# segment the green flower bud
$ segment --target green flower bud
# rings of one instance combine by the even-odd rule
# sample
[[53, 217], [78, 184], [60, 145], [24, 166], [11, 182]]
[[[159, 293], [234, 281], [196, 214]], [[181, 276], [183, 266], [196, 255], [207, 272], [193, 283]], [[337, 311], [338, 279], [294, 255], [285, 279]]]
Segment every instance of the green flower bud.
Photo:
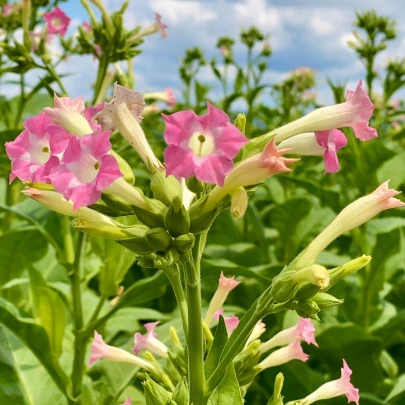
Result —
[[116, 212], [120, 215], [118, 216], [128, 215], [133, 215], [133, 210], [130, 205], [126, 203], [126, 201], [119, 197], [111, 194], [105, 193], [103, 193], [101, 198], [104, 203], [105, 203], [107, 207]]
[[135, 182], [135, 176], [133, 171], [131, 167], [126, 161], [126, 160], [121, 157], [118, 153], [111, 149], [110, 154], [116, 158], [120, 170], [123, 175], [125, 181], [130, 184], [133, 185]]
[[189, 190], [197, 194], [202, 192], [205, 188], [205, 184], [197, 179], [195, 176], [192, 177], [186, 180], [186, 185]]
[[310, 283], [305, 283], [301, 284], [300, 288], [295, 297], [295, 299], [299, 301], [303, 301], [311, 298], [320, 291], [320, 287], [317, 286]]
[[231, 197], [231, 212], [233, 216], [235, 219], [239, 219], [243, 217], [247, 209], [248, 205], [248, 196], [246, 190], [242, 187], [238, 187], [232, 192]]
[[[293, 303], [293, 304], [292, 308], [296, 310], [297, 314], [303, 317], [309, 317], [314, 319], [318, 319], [319, 318], [315, 315], [320, 311], [320, 309], [318, 305], [314, 300], [310, 299], [310, 300], [301, 301]], [[316, 318], [312, 317], [316, 316]]]
[[310, 266], [298, 271], [292, 276], [292, 280], [297, 283], [309, 282], [310, 283], [321, 288], [326, 288], [329, 286], [330, 278], [328, 270], [323, 266], [316, 264]]
[[207, 195], [196, 202], [191, 206], [189, 212], [191, 224], [190, 222], [190, 232], [194, 234], [200, 233], [209, 228], [212, 224], [215, 218], [218, 213], [218, 209], [214, 209], [207, 212], [201, 213], [206, 201], [208, 197]]
[[167, 259], [168, 265], [171, 265], [178, 262], [180, 259], [180, 252], [174, 247], [173, 247], [166, 251], [165, 256], [166, 261]]
[[189, 215], [187, 211], [184, 206], [180, 197], [176, 196], [173, 200], [164, 218], [164, 223], [166, 228], [172, 236], [176, 237], [184, 234], [188, 233], [190, 226], [190, 220]]
[[271, 288], [271, 294], [274, 300], [278, 303], [282, 303], [287, 302], [293, 299], [297, 293], [300, 287], [297, 283], [292, 280], [292, 276], [297, 272], [294, 270], [290, 270], [286, 271], [282, 271], [278, 276], [276, 276], [273, 280]]
[[147, 209], [140, 208], [132, 205], [133, 210], [135, 213], [139, 221], [151, 228], [164, 227], [164, 219], [167, 209], [165, 205], [159, 201], [154, 199], [150, 199], [145, 197], [148, 207]]
[[95, 220], [91, 220], [83, 218], [78, 218], [73, 221], [73, 227], [79, 230], [84, 233], [95, 236], [114, 239], [118, 240], [132, 238], [134, 233], [131, 230], [132, 227], [126, 227], [120, 226], [117, 222], [117, 225], [112, 225], [104, 223], [106, 222]]
[[154, 228], [147, 231], [146, 236], [147, 241], [150, 247], [153, 251], [164, 252], [172, 245], [172, 239], [166, 229], [162, 228]]
[[316, 295], [312, 297], [312, 301], [313, 301], [317, 304], [320, 309], [321, 310], [322, 310], [333, 307], [334, 306], [340, 305], [345, 301], [340, 299], [339, 299], [329, 294], [320, 292], [316, 294]]
[[165, 173], [160, 171], [155, 171], [152, 175], [150, 184], [155, 198], [163, 203], [167, 206], [169, 206], [174, 198], [177, 197], [181, 198], [181, 187], [179, 182], [176, 177], [171, 175], [166, 177]]
[[172, 398], [174, 402], [178, 405], [188, 405], [189, 401], [189, 395], [187, 382], [185, 377], [183, 377], [176, 387], [173, 393], [173, 397]]
[[278, 373], [275, 379], [273, 395], [272, 396], [268, 402], [267, 405], [282, 405], [284, 404], [283, 400], [283, 396], [281, 394], [284, 382], [284, 376], [282, 373]]
[[181, 235], [174, 239], [174, 246], [181, 252], [185, 252], [193, 248], [195, 242], [195, 238], [193, 234], [192, 233], [188, 233], [188, 234]]
[[166, 390], [159, 384], [154, 381], [146, 374], [146, 379], [142, 383], [144, 390], [145, 399], [147, 404], [152, 405], [166, 405], [171, 403], [172, 394]]
[[245, 133], [246, 122], [246, 118], [245, 114], [241, 113], [239, 113], [236, 118], [234, 122], [234, 124], [244, 135]]
[[141, 225], [137, 227], [138, 233], [137, 235], [131, 238], [120, 240], [117, 242], [119, 243], [128, 249], [136, 253], [145, 254], [155, 252], [149, 245], [146, 236], [148, 229], [147, 227]]

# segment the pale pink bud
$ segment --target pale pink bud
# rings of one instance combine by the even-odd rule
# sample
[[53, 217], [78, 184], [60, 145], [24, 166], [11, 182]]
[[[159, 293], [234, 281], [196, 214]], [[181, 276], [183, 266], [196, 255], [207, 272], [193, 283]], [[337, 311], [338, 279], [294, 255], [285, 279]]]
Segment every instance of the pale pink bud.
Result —
[[120, 405], [131, 405], [131, 399], [132, 398], [128, 397], [123, 404]]
[[44, 14], [44, 18], [47, 23], [48, 32], [51, 34], [58, 34], [63, 37], [66, 33], [71, 19], [58, 7], [57, 7], [52, 11]]
[[299, 360], [305, 362], [308, 360], [309, 356], [304, 353], [299, 340], [296, 340], [286, 346], [273, 352], [258, 365], [262, 370], [268, 368], [278, 366], [284, 364], [293, 360]]
[[154, 12], [155, 16], [155, 22], [145, 28], [131, 38], [131, 41], [137, 41], [141, 39], [146, 36], [154, 34], [158, 32], [161, 34], [162, 39], [167, 37], [167, 33], [166, 28], [169, 28], [163, 22], [160, 14]]
[[[228, 338], [237, 327], [239, 323], [239, 319], [237, 316], [233, 315], [229, 317], [223, 316], [228, 336]], [[214, 313], [214, 319], [218, 321], [220, 316], [223, 315], [223, 309], [220, 309]]]
[[160, 111], [158, 104], [154, 103], [145, 106], [143, 113], [143, 117], [156, 114]]
[[143, 94], [144, 99], [147, 100], [152, 99], [157, 101], [161, 101], [166, 103], [168, 107], [175, 107], [176, 103], [176, 99], [172, 89], [168, 88], [161, 92], [155, 92], [147, 93]]
[[143, 326], [146, 328], [147, 334], [143, 335], [137, 332], [134, 336], [134, 348], [133, 348], [135, 355], [138, 355], [141, 350], [147, 350], [160, 356], [164, 358], [168, 358], [168, 348], [164, 343], [157, 339], [157, 335], [154, 331], [159, 322], [155, 322], [153, 323], [148, 323]]
[[246, 343], [245, 347], [246, 347], [252, 342], [260, 338], [261, 335], [265, 332], [266, 328], [266, 326], [264, 322], [260, 321], [258, 322], [257, 322], [251, 334]]
[[16, 11], [16, 6], [13, 4], [5, 4], [3, 7], [3, 16], [6, 17], [10, 16], [10, 15]]
[[90, 365], [96, 361], [100, 359], [105, 359], [117, 362], [131, 363], [148, 371], [155, 371], [154, 366], [147, 361], [136, 356], [131, 354], [125, 350], [108, 345], [104, 342], [102, 336], [95, 331], [94, 332], [94, 338], [93, 342], [91, 346], [91, 356], [89, 360], [88, 365]]
[[310, 320], [306, 318], [300, 318], [298, 322], [295, 326], [285, 329], [278, 333], [269, 340], [261, 344], [259, 349], [261, 353], [264, 353], [275, 347], [287, 345], [297, 340], [304, 340], [308, 344], [313, 344], [316, 346], [318, 346], [314, 336], [315, 328]]
[[343, 367], [341, 370], [341, 378], [324, 384], [312, 393], [300, 401], [305, 405], [309, 405], [317, 401], [323, 400], [336, 397], [342, 395], [346, 395], [349, 403], [354, 402], [359, 405], [359, 390], [354, 387], [351, 382], [350, 378], [352, 371], [348, 366], [345, 360], [343, 360]]
[[207, 312], [205, 317], [205, 321], [208, 326], [210, 325], [216, 311], [220, 309], [223, 305], [229, 293], [241, 283], [235, 280], [234, 276], [230, 278], [224, 276], [222, 271], [219, 280], [219, 284], [217, 289], [211, 301]]
[[356, 200], [350, 204], [340, 212], [330, 225], [320, 234], [315, 239], [306, 249], [300, 257], [300, 262], [304, 264], [314, 261], [321, 252], [334, 240], [342, 234], [358, 227], [368, 221], [381, 212], [388, 209], [405, 206], [405, 204], [398, 199], [393, 197], [401, 193], [393, 189], [389, 189], [388, 185], [389, 181], [387, 181], [382, 184], [372, 193]]
[[231, 212], [233, 216], [235, 219], [239, 219], [243, 217], [244, 216], [248, 206], [248, 196], [246, 190], [242, 187], [237, 187], [231, 194]]
[[92, 32], [93, 29], [90, 23], [86, 22], [83, 22], [82, 27], [84, 31], [88, 32]]

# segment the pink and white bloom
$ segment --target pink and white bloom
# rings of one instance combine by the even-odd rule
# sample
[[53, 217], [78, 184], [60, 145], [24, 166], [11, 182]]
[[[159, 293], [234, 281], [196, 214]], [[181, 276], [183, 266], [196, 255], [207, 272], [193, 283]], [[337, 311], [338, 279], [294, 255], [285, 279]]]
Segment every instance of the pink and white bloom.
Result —
[[10, 15], [16, 11], [16, 5], [12, 4], [5, 4], [3, 7], [3, 16], [6, 17], [10, 16]]
[[164, 343], [157, 339], [157, 335], [154, 331], [159, 322], [155, 322], [153, 323], [147, 323], [143, 326], [146, 328], [147, 334], [143, 335], [137, 332], [134, 336], [134, 348], [133, 348], [135, 355], [138, 355], [140, 351], [144, 350], [148, 350], [164, 358], [168, 358], [168, 348]]
[[388, 180], [382, 184], [372, 193], [356, 200], [343, 209], [326, 229], [318, 235], [304, 251], [299, 260], [303, 265], [312, 263], [323, 250], [333, 241], [342, 234], [362, 225], [384, 210], [405, 206], [405, 203], [393, 197], [401, 193], [393, 189], [389, 189]]
[[176, 103], [176, 99], [172, 89], [168, 88], [161, 92], [154, 92], [142, 94], [145, 100], [152, 99], [157, 101], [161, 101], [166, 103], [168, 107], [172, 108], [175, 107]]
[[261, 353], [264, 353], [275, 347], [287, 345], [297, 340], [304, 340], [308, 344], [312, 344], [318, 346], [314, 336], [315, 328], [309, 318], [300, 318], [298, 322], [295, 326], [285, 329], [278, 333], [269, 340], [261, 344], [259, 349]]
[[345, 360], [343, 360], [343, 367], [341, 370], [341, 378], [324, 384], [312, 393], [300, 401], [305, 405], [309, 405], [313, 403], [318, 401], [333, 398], [342, 395], [347, 395], [348, 403], [353, 402], [359, 405], [359, 390], [352, 385], [350, 378], [352, 371], [347, 364]]
[[118, 362], [130, 363], [142, 368], [148, 371], [156, 371], [153, 365], [147, 361], [140, 358], [122, 349], [111, 346], [106, 344], [103, 340], [102, 336], [95, 331], [94, 332], [94, 338], [93, 342], [91, 346], [91, 356], [89, 360], [88, 365], [92, 364], [96, 361], [100, 359], [105, 359]]
[[93, 204], [100, 198], [101, 192], [122, 176], [116, 159], [109, 153], [111, 149], [111, 144], [109, 140], [110, 132], [101, 132], [79, 137], [73, 137], [65, 151], [62, 160], [60, 168], [50, 176], [51, 181], [56, 191], [62, 193], [65, 198], [74, 202], [74, 209]]
[[217, 289], [214, 295], [211, 300], [210, 304], [205, 317], [205, 321], [208, 327], [211, 323], [215, 313], [222, 307], [226, 299], [230, 292], [240, 284], [240, 282], [235, 280], [235, 277], [228, 278], [224, 276], [222, 271], [219, 280], [219, 284]]
[[64, 152], [72, 137], [62, 128], [53, 124], [51, 120], [47, 117], [45, 113], [42, 113], [26, 120], [24, 124], [25, 129], [14, 141], [5, 143], [6, 152], [12, 163], [12, 170], [10, 176], [10, 184], [16, 176], [23, 181], [27, 181], [49, 183], [49, 174], [57, 168], [60, 163], [59, 156]]
[[275, 144], [274, 139], [267, 144], [263, 151], [248, 158], [238, 163], [226, 177], [222, 187], [217, 186], [211, 191], [205, 204], [203, 210], [208, 211], [213, 209], [217, 203], [227, 195], [232, 193], [237, 187], [244, 187], [257, 184], [265, 180], [269, 177], [275, 174], [291, 171], [289, 165], [298, 161], [299, 159], [286, 158], [282, 156], [290, 150], [286, 149], [278, 149]]
[[299, 360], [305, 362], [309, 359], [309, 356], [304, 352], [298, 339], [288, 345], [271, 353], [268, 357], [258, 364], [258, 367], [262, 370], [264, 369], [281, 365], [293, 360]]
[[207, 183], [216, 184], [220, 186], [224, 185], [225, 177], [233, 168], [233, 159], [248, 140], [243, 135], [240, 130], [230, 123], [229, 116], [219, 109], [207, 102], [208, 114], [199, 117], [191, 110], [182, 111], [169, 115], [163, 115], [166, 125], [164, 136], [166, 142], [169, 146], [164, 151], [165, 162], [167, 174], [187, 178], [195, 176], [199, 180]]
[[374, 128], [370, 128], [368, 124], [374, 110], [374, 106], [368, 96], [366, 91], [362, 88], [362, 81], [360, 80], [355, 91], [348, 91], [346, 102], [330, 106], [319, 108], [304, 116], [279, 128], [276, 129], [263, 136], [264, 139], [273, 137], [277, 143], [300, 133], [330, 130], [335, 128], [350, 127], [354, 130], [355, 136], [362, 141], [366, 141], [378, 136], [377, 132]]
[[260, 321], [256, 323], [255, 327], [254, 327], [252, 332], [247, 341], [245, 347], [246, 347], [252, 342], [260, 338], [261, 335], [266, 331], [266, 327], [265, 323], [260, 320]]
[[83, 97], [80, 97], [73, 99], [69, 97], [58, 97], [55, 92], [54, 97], [54, 107], [45, 107], [44, 111], [47, 115], [54, 123], [59, 125], [66, 129], [70, 133], [74, 135], [82, 136], [93, 132], [92, 128], [87, 120], [84, 116], [85, 110], [85, 106], [83, 101]]
[[94, 118], [96, 114], [103, 110], [104, 106], [104, 103], [99, 103], [101, 104], [98, 104], [93, 107], [86, 107], [84, 113], [85, 118], [86, 118], [94, 132], [97, 132], [102, 130], [102, 129], [101, 125], [97, 124]]
[[[238, 317], [234, 315], [233, 315], [229, 317], [223, 316], [228, 336], [228, 338], [237, 327], [240, 321]], [[223, 309], [219, 309], [214, 315], [214, 319], [219, 322], [219, 317], [224, 314], [223, 313]]]
[[71, 20], [59, 7], [57, 7], [50, 12], [44, 14], [44, 18], [47, 23], [48, 32], [51, 34], [58, 34], [63, 37], [66, 33]]
[[278, 148], [285, 149], [290, 149], [290, 153], [307, 156], [311, 156], [324, 155], [325, 173], [333, 173], [339, 171], [339, 163], [337, 155], [337, 151], [347, 145], [347, 140], [343, 132], [337, 129], [329, 130], [299, 134], [283, 141], [278, 146]]

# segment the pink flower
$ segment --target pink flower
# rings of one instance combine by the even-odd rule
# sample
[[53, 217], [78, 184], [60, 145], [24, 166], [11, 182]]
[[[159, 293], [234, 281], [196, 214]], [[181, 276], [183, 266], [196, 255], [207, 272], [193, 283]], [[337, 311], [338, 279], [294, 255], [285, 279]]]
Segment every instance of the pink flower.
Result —
[[279, 346], [283, 346], [291, 343], [297, 340], [304, 340], [308, 344], [312, 344], [318, 346], [314, 336], [315, 329], [312, 323], [309, 319], [305, 318], [300, 318], [297, 324], [290, 328], [285, 329], [278, 333], [269, 340], [261, 344], [260, 348], [260, 352], [264, 353], [275, 347]]
[[24, 124], [25, 130], [13, 141], [5, 144], [7, 154], [12, 162], [12, 170], [10, 176], [10, 184], [16, 176], [23, 181], [28, 181], [49, 183], [49, 174], [57, 168], [60, 164], [59, 155], [64, 152], [72, 136], [66, 132], [63, 128], [52, 124], [52, 121], [47, 117], [45, 113], [42, 113], [26, 120]]
[[348, 366], [345, 360], [343, 360], [343, 367], [341, 370], [341, 378], [324, 384], [315, 391], [302, 400], [305, 405], [309, 405], [317, 401], [318, 401], [335, 397], [342, 395], [346, 395], [349, 403], [354, 402], [359, 405], [359, 390], [354, 387], [351, 382], [350, 378], [352, 371]]
[[168, 115], [163, 115], [166, 125], [164, 136], [165, 140], [168, 145], [164, 152], [167, 175], [189, 178], [194, 176], [201, 181], [214, 184], [223, 185], [227, 174], [232, 170], [233, 164], [232, 160], [248, 140], [243, 135], [234, 125], [230, 123], [229, 118], [224, 112], [208, 103], [208, 113], [203, 116], [198, 116], [191, 110], [183, 111]]
[[47, 23], [48, 27], [48, 32], [51, 34], [59, 34], [63, 37], [66, 33], [71, 19], [58, 7], [57, 7], [52, 11], [44, 14], [44, 18]]
[[164, 94], [165, 92], [167, 99], [166, 97], [166, 102], [168, 107], [172, 108], [176, 106], [176, 99], [172, 89], [168, 88], [164, 90]]
[[162, 39], [167, 37], [168, 34], [167, 33], [166, 28], [169, 28], [163, 22], [160, 14], [154, 12], [156, 20], [155, 24], [157, 31], [159, 31]]
[[92, 364], [96, 361], [100, 359], [105, 359], [113, 361], [120, 362], [130, 363], [143, 368], [149, 371], [154, 371], [154, 366], [145, 360], [131, 354], [122, 349], [111, 346], [106, 344], [103, 340], [102, 336], [95, 331], [94, 332], [94, 338], [93, 342], [91, 346], [91, 356], [89, 360], [88, 365]]
[[10, 16], [16, 10], [16, 6], [13, 4], [5, 4], [3, 7], [3, 16], [6, 17]]
[[167, 358], [168, 356], [168, 348], [164, 343], [157, 339], [157, 335], [154, 331], [159, 322], [155, 322], [153, 323], [148, 323], [144, 325], [146, 329], [147, 333], [143, 335], [137, 332], [134, 337], [134, 347], [133, 349], [135, 354], [138, 355], [141, 350], [148, 350], [162, 357]]
[[234, 276], [230, 278], [224, 276], [222, 271], [219, 280], [219, 284], [217, 289], [210, 303], [205, 317], [205, 321], [208, 326], [210, 325], [215, 313], [222, 307], [229, 293], [241, 283], [235, 280]]
[[299, 340], [296, 340], [284, 347], [273, 352], [258, 365], [262, 369], [264, 369], [281, 365], [293, 360], [299, 360], [305, 362], [308, 360], [309, 356], [303, 352], [301, 345]]
[[62, 160], [60, 168], [50, 176], [51, 181], [56, 191], [60, 192], [67, 200], [71, 199], [74, 204], [73, 208], [78, 209], [79, 207], [91, 205], [99, 199], [102, 191], [113, 183], [117, 179], [122, 176], [116, 159], [109, 153], [111, 149], [111, 144], [109, 140], [110, 132], [100, 132], [80, 137], [73, 137], [65, 151]]
[[84, 31], [88, 32], [92, 32], [93, 29], [90, 23], [86, 22], [83, 22], [82, 27]]
[[132, 398], [128, 397], [123, 404], [120, 405], [131, 405], [131, 399]]
[[102, 130], [102, 129], [101, 125], [97, 124], [94, 119], [93, 119], [96, 114], [103, 110], [104, 106], [104, 103], [100, 103], [93, 107], [86, 107], [84, 113], [85, 118], [86, 118], [94, 132], [97, 132]]
[[[237, 316], [233, 315], [229, 317], [223, 316], [228, 336], [228, 338], [237, 327], [239, 323], [239, 319]], [[215, 312], [214, 317], [215, 320], [219, 321], [219, 317], [224, 314], [223, 313], [223, 309], [219, 309], [219, 310]]]
[[337, 129], [332, 130], [318, 131], [315, 132], [316, 140], [318, 144], [326, 149], [324, 153], [325, 173], [333, 173], [339, 171], [339, 164], [337, 154], [337, 150], [341, 149], [347, 145], [347, 140], [343, 132]]
[[260, 338], [261, 335], [265, 332], [266, 328], [266, 327], [265, 323], [260, 320], [261, 321], [257, 322], [254, 328], [245, 345], [246, 348], [251, 342], [252, 342]]
[[95, 43], [94, 48], [95, 53], [98, 57], [99, 59], [102, 55], [102, 51], [100, 45], [96, 44]]

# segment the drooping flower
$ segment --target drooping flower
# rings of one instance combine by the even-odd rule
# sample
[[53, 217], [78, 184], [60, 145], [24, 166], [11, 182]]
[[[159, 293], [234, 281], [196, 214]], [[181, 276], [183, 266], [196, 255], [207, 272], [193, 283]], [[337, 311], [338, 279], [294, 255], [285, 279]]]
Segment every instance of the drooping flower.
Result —
[[175, 107], [176, 103], [176, 99], [172, 89], [168, 88], [161, 92], [157, 92], [145, 93], [143, 96], [145, 100], [152, 99], [157, 101], [161, 101], [166, 103], [168, 107]]
[[[228, 336], [228, 338], [237, 327], [239, 323], [240, 322], [238, 317], [234, 315], [233, 315], [229, 317], [223, 316]], [[220, 316], [223, 315], [223, 309], [220, 309], [214, 313], [214, 319], [218, 321]]]
[[354, 402], [359, 405], [359, 390], [352, 385], [350, 378], [352, 371], [347, 364], [345, 360], [343, 360], [343, 367], [341, 370], [341, 378], [324, 384], [308, 396], [301, 400], [305, 405], [309, 405], [317, 401], [323, 400], [335, 397], [342, 395], [346, 395], [349, 403]]
[[70, 134], [81, 136], [88, 134], [92, 132], [92, 128], [87, 120], [84, 116], [85, 110], [85, 106], [83, 101], [83, 97], [80, 97], [73, 99], [69, 97], [58, 97], [55, 92], [54, 97], [54, 107], [45, 107], [44, 111], [47, 115], [54, 123], [59, 125], [66, 129]]
[[153, 323], [147, 323], [143, 326], [146, 328], [147, 334], [143, 335], [137, 332], [134, 337], [134, 348], [133, 348], [135, 355], [138, 355], [141, 350], [147, 350], [160, 356], [164, 358], [168, 358], [168, 348], [164, 343], [157, 339], [157, 335], [154, 331], [159, 322], [155, 322]]
[[111, 144], [109, 140], [110, 132], [101, 132], [79, 137], [73, 137], [65, 151], [62, 160], [60, 168], [50, 176], [52, 184], [57, 191], [63, 194], [66, 199], [74, 201], [74, 209], [95, 203], [101, 197], [101, 192], [109, 186], [117, 179], [122, 177], [116, 158], [109, 154], [111, 148]]
[[405, 203], [393, 197], [401, 193], [393, 189], [389, 189], [388, 180], [382, 184], [373, 192], [356, 200], [343, 209], [326, 229], [319, 234], [300, 256], [299, 261], [302, 263], [312, 263], [323, 250], [334, 240], [342, 234], [351, 230], [363, 224], [381, 212], [388, 209], [405, 206]]
[[72, 136], [62, 128], [53, 124], [51, 120], [47, 117], [45, 112], [26, 120], [24, 124], [25, 129], [14, 141], [5, 143], [6, 152], [12, 162], [12, 170], [10, 176], [10, 184], [16, 176], [23, 181], [27, 181], [49, 183], [49, 174], [60, 165], [59, 155], [64, 152]]
[[66, 33], [71, 19], [57, 6], [55, 9], [49, 12], [44, 14], [44, 18], [47, 23], [48, 32], [51, 34], [58, 34], [63, 37]]
[[285, 329], [278, 333], [269, 340], [265, 342], [260, 345], [260, 352], [264, 353], [275, 347], [280, 346], [288, 345], [296, 340], [304, 340], [308, 344], [312, 344], [318, 346], [314, 336], [315, 328], [310, 320], [306, 318], [300, 318], [298, 322], [295, 326]]
[[305, 362], [308, 360], [309, 356], [305, 353], [304, 353], [299, 340], [294, 340], [293, 342], [284, 347], [274, 351], [266, 358], [258, 364], [258, 367], [263, 370], [264, 369], [281, 365], [293, 360], [299, 360]]
[[120, 362], [130, 363], [142, 368], [148, 371], [156, 371], [153, 365], [147, 361], [136, 356], [122, 349], [111, 346], [106, 344], [103, 339], [101, 335], [94, 331], [94, 338], [93, 342], [91, 346], [91, 356], [89, 360], [88, 365], [92, 364], [96, 361], [100, 359], [105, 359], [113, 361]]
[[188, 178], [195, 176], [198, 180], [213, 184], [224, 185], [225, 177], [232, 169], [233, 165], [232, 160], [247, 141], [241, 132], [229, 121], [229, 117], [221, 110], [208, 103], [208, 114], [199, 117], [191, 110], [183, 111], [168, 115], [163, 115], [166, 125], [164, 136], [166, 142], [169, 146], [165, 149], [164, 154], [167, 174]]
[[223, 187], [216, 186], [210, 193], [203, 209], [205, 211], [212, 210], [218, 202], [228, 194], [232, 193], [237, 187], [244, 187], [257, 184], [265, 180], [274, 174], [291, 171], [289, 165], [298, 161], [299, 159], [286, 158], [282, 156], [289, 151], [285, 149], [278, 149], [275, 144], [274, 139], [267, 144], [263, 151], [248, 158], [238, 163], [226, 177]]
[[329, 130], [299, 134], [283, 141], [278, 146], [278, 148], [285, 149], [290, 149], [290, 153], [307, 156], [311, 156], [324, 155], [325, 173], [333, 173], [339, 171], [339, 164], [337, 155], [337, 151], [347, 145], [347, 140], [342, 131], [335, 129]]
[[256, 323], [255, 327], [254, 327], [252, 332], [247, 341], [245, 347], [246, 347], [252, 342], [260, 338], [261, 335], [266, 331], [266, 327], [265, 323], [260, 320], [260, 321]]
[[222, 307], [229, 293], [241, 283], [235, 280], [235, 277], [228, 278], [224, 276], [222, 271], [219, 280], [219, 284], [217, 289], [214, 295], [211, 300], [210, 304], [205, 317], [205, 321], [208, 326], [210, 325], [215, 313]]

